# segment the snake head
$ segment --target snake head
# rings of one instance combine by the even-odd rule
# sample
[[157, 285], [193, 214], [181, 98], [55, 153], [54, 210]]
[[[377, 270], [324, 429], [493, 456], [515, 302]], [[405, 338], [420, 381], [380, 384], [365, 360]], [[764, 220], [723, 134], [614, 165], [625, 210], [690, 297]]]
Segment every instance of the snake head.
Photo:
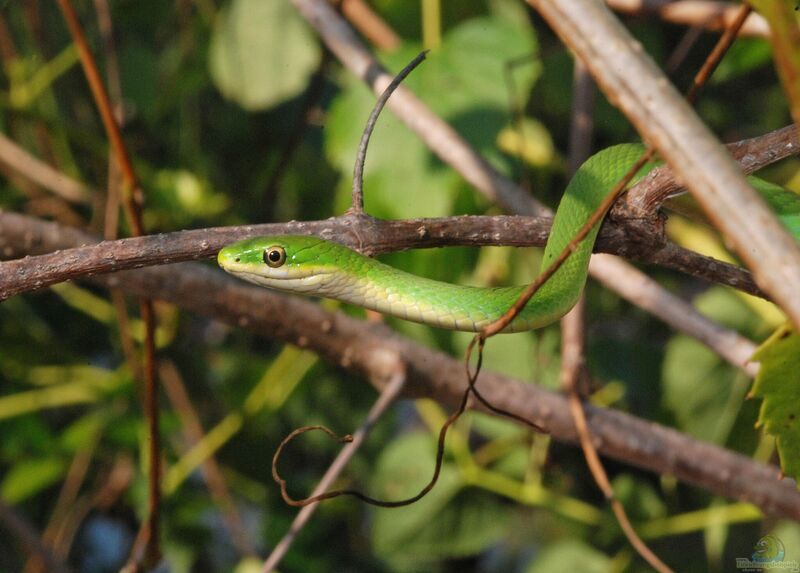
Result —
[[348, 251], [346, 247], [312, 236], [279, 235], [259, 237], [238, 242], [227, 246], [220, 251], [217, 258], [218, 264], [227, 272], [249, 282], [275, 289], [298, 293], [308, 293], [325, 296], [336, 276], [337, 262], [341, 259], [340, 255]]

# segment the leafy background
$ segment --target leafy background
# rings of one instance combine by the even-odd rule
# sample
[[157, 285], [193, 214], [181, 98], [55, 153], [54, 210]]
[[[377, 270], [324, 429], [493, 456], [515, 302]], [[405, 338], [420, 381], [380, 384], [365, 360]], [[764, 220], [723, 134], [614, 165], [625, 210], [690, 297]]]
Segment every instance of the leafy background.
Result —
[[[325, 59], [316, 37], [287, 3], [256, 0], [183, 3], [141, 0], [111, 2], [126, 117], [125, 135], [147, 194], [146, 225], [149, 231], [328, 217], [346, 209], [355, 147], [374, 98], [361, 83]], [[106, 291], [69, 283], [0, 304], [0, 495], [42, 530], [56, 522], [73, 541], [70, 560], [77, 571], [117, 571], [146, 510], [146, 435], [136, 387], [119, 342], [119, 325]], [[592, 481], [579, 451], [495, 419], [469, 414], [449, 439], [443, 476], [433, 493], [410, 508], [374, 509], [348, 499], [324, 503], [281, 566], [281, 571], [489, 572], [644, 571]], [[282, 537], [296, 511], [282, 503], [269, 475], [271, 454], [283, 436], [296, 426], [323, 423], [343, 433], [359, 425], [375, 396], [373, 388], [307, 353], [159, 304], [158, 348], [172, 379], [181, 378], [206, 434], [193, 453], [215, 453], [251, 550], [263, 556]], [[444, 2], [440, 45], [407, 84], [499, 169], [515, 179], [526, 177], [544, 200], [554, 205], [564, 187], [572, 76], [571, 57], [540, 20], [515, 1]], [[751, 383], [702, 345], [669, 329], [595, 284], [588, 285], [588, 363], [602, 385], [592, 398], [767, 462], [776, 455], [773, 439], [754, 429], [760, 404], [745, 399]], [[108, 148], [66, 29], [53, 3], [42, 2], [34, 14], [21, 3], [4, 3], [2, 13], [17, 54], [3, 58], [2, 131], [68, 174], [101, 189], [106, 178]], [[793, 523], [762, 520], [757, 509], [609, 461], [615, 488], [649, 545], [680, 571], [729, 571], [736, 557], [749, 557], [758, 538], [771, 531], [784, 542], [789, 560], [800, 552], [800, 528]], [[257, 561], [233, 539], [190, 454], [179, 407], [167, 399], [161, 416], [166, 449], [163, 549], [173, 571], [257, 571]], [[365, 184], [367, 212], [388, 218], [498, 212], [432, 154], [388, 112], [381, 117], [367, 160]], [[395, 499], [416, 492], [432, 472], [435, 433], [446, 414], [435, 402], [403, 401], [378, 425], [341, 482]], [[726, 141], [785, 126], [790, 121], [764, 39], [737, 41], [698, 104], [699, 112]], [[487, 285], [525, 283], [539, 266], [536, 250], [450, 249], [394, 254], [384, 260], [415, 273], [452, 282]], [[648, 269], [664, 286], [693, 300], [701, 311], [756, 340], [765, 339], [782, 318], [765, 303], [658, 269]], [[491, 341], [485, 367], [550, 387], [557, 385], [559, 335], [557, 326]], [[48, 202], [42, 192], [21, 184], [4, 167], [0, 206], [100, 230], [103, 211], [97, 203], [72, 206]], [[405, 40], [399, 49], [379, 56], [391, 70], [399, 70], [422, 46], [420, 5], [399, 0], [375, 0], [372, 5]], [[310, 434], [294, 444], [283, 468], [295, 492], [309, 491], [336, 452], [336, 444]], [[685, 30], [639, 18], [628, 23], [651, 55], [663, 65]], [[596, 147], [636, 138], [632, 127], [601, 96], [596, 107]], [[277, 188], [271, 185], [285, 147], [298, 129], [307, 87], [321, 75], [319, 103]], [[721, 243], [702, 225], [675, 217], [669, 225], [673, 239], [691, 248], [719, 255]], [[458, 355], [470, 337], [392, 320], [392, 326], [419, 341]], [[674, 79], [684, 86], [715, 39], [704, 34]], [[10, 538], [0, 530], [0, 570], [20, 571], [24, 561]], [[777, 183], [798, 187], [798, 161], [789, 160], [763, 174]], [[511, 101], [523, 101], [528, 115], [522, 135], [511, 128]], [[98, 54], [100, 42], [88, 2], [81, 15]], [[106, 501], [98, 496], [120, 474], [127, 485]], [[61, 508], [58, 498], [67, 494], [73, 503]]]

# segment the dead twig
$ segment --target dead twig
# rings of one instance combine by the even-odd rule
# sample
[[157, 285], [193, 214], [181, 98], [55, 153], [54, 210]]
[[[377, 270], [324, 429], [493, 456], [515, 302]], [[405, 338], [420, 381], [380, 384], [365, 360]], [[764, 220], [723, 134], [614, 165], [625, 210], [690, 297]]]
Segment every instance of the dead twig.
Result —
[[[344, 446], [312, 492], [311, 497], [316, 497], [325, 492], [335, 481], [363, 443], [373, 427], [400, 394], [405, 386], [407, 378], [405, 373], [405, 369], [398, 357], [393, 356], [390, 360], [389, 368], [394, 370], [382, 390], [380, 395], [368, 413], [366, 419], [352, 436], [352, 440]], [[309, 521], [316, 509], [317, 504], [307, 504], [298, 513], [287, 532], [275, 546], [263, 565], [262, 572], [271, 573], [279, 564], [304, 526]]]

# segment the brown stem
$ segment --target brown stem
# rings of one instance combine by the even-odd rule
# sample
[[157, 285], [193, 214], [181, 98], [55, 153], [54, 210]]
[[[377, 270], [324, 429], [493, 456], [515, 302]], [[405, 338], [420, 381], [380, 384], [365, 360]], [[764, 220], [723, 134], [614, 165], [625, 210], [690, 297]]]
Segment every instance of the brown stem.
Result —
[[[655, 14], [666, 22], [700, 28], [715, 31], [727, 29], [735, 19], [740, 6], [732, 2], [697, 0], [606, 0], [606, 4], [614, 10], [621, 13], [630, 15]], [[770, 29], [766, 20], [758, 14], [752, 14], [745, 23], [741, 31], [741, 35], [745, 36], [767, 38], [770, 34]]]
[[300, 499], [294, 499], [288, 493], [286, 480], [282, 478], [277, 468], [280, 457], [284, 449], [295, 438], [309, 431], [320, 430], [324, 432], [333, 439], [342, 443], [352, 443], [354, 438], [350, 435], [338, 437], [331, 430], [324, 426], [305, 426], [295, 430], [282, 440], [272, 459], [272, 475], [274, 480], [280, 487], [282, 498], [286, 503], [295, 507], [305, 507], [325, 500], [343, 496], [352, 496], [370, 505], [386, 508], [396, 508], [411, 505], [423, 498], [435, 487], [441, 472], [445, 450], [445, 439], [448, 430], [466, 410], [470, 393], [468, 391], [463, 393], [461, 401], [456, 409], [447, 419], [440, 429], [437, 442], [437, 448], [435, 464], [432, 476], [428, 483], [415, 495], [401, 500], [391, 501], [382, 500], [369, 496], [358, 490], [344, 489], [328, 491]]
[[0, 528], [5, 529], [16, 538], [22, 550], [27, 554], [30, 559], [39, 564], [47, 571], [58, 573], [70, 573], [69, 568], [55, 559], [50, 551], [42, 542], [33, 526], [13, 509], [0, 499]]
[[[357, 248], [359, 244], [369, 254], [394, 250], [399, 247], [463, 244], [496, 244], [499, 239], [507, 238], [518, 246], [537, 234], [525, 224], [526, 218], [480, 218], [486, 226], [472, 228], [471, 223], [475, 218], [456, 217], [438, 220], [406, 221], [380, 221], [359, 218], [363, 225], [352, 220], [338, 228], [332, 221], [319, 222], [323, 226], [311, 228], [312, 223], [291, 223], [278, 227], [269, 225], [238, 229], [248, 234], [261, 234], [253, 231], [296, 233], [307, 233], [312, 230], [321, 236], [330, 238], [333, 228], [347, 235], [336, 234], [336, 238]], [[739, 352], [745, 343], [752, 348], [752, 342], [736, 343], [743, 338], [704, 317], [686, 303], [631, 266], [618, 259], [594, 257], [590, 265], [590, 272], [625, 298], [683, 332], [698, 339], [740, 368], [750, 369], [753, 365], [743, 366], [749, 357]], [[0, 212], [0, 252], [19, 255], [62, 249], [98, 240], [93, 236], [74, 229], [16, 214]], [[142, 254], [136, 246], [144, 237], [115, 243], [131, 249], [130, 255], [134, 258]], [[18, 261], [0, 263], [0, 285], [8, 275], [5, 271]], [[104, 279], [111, 285], [122, 285], [123, 275], [113, 274]], [[212, 242], [213, 233], [206, 233], [200, 244]], [[720, 270], [704, 261], [702, 268], [712, 272]], [[164, 236], [153, 236], [153, 240], [160, 245]], [[220, 245], [233, 241], [233, 236], [224, 241], [220, 241]], [[39, 259], [32, 257], [19, 262], [24, 263]], [[28, 280], [27, 276], [15, 276], [17, 280]], [[99, 257], [107, 266], [110, 259]], [[166, 258], [163, 253], [158, 262], [164, 262]], [[73, 261], [59, 261], [69, 266]], [[166, 235], [176, 236], [178, 241], [183, 234]], [[172, 244], [168, 242], [161, 246], [167, 248]], [[60, 260], [58, 254], [48, 255]], [[543, 235], [539, 244], [545, 243]]]
[[123, 173], [127, 188], [130, 194], [125, 203], [129, 220], [135, 235], [144, 235], [144, 229], [142, 225], [140, 211], [142, 198], [134, 168], [113, 113], [113, 109], [106, 89], [99, 72], [77, 16], [70, 0], [57, 0], [62, 12], [78, 51], [82, 66], [89, 86], [98, 108], [105, 130]]
[[[757, 137], [727, 144], [727, 149], [738, 163], [743, 173], [750, 174], [787, 157], [797, 155], [800, 150], [800, 140], [795, 126], [791, 125]], [[611, 216], [623, 218], [650, 217], [668, 197], [685, 190], [685, 186], [666, 165], [655, 169], [633, 187], [612, 210]]]
[[[379, 420], [405, 387], [406, 379], [404, 368], [398, 357], [393, 355], [387, 355], [386, 362], [386, 370], [393, 370], [385, 384], [378, 399], [370, 410], [364, 422], [352, 436], [352, 441], [345, 445], [330, 466], [312, 492], [312, 496], [316, 496], [326, 491], [338, 477], [363, 443], [372, 427]], [[289, 529], [283, 537], [276, 545], [264, 563], [262, 569], [264, 573], [272, 572], [279, 564], [302, 529], [310, 519], [318, 506], [316, 503], [304, 507], [298, 512]], [[380, 386], [384, 384], [382, 377], [372, 380], [375, 384]]]
[[363, 0], [341, 0], [341, 13], [371, 42], [379, 49], [391, 52], [400, 47], [402, 40], [392, 28]]
[[[192, 262], [172, 267], [157, 267], [122, 273], [116, 276], [93, 278], [97, 283], [107, 285], [111, 281], [130, 294], [139, 295], [147, 293], [156, 298], [178, 304], [181, 308], [312, 350], [322, 358], [351, 372], [369, 377], [383, 368], [378, 358], [388, 352], [400, 356], [409, 372], [408, 395], [430, 397], [452, 406], [463, 398], [463, 362], [414, 343], [380, 325], [370, 325], [343, 315], [327, 312], [314, 303], [253, 287]], [[800, 520], [800, 494], [791, 480], [779, 479], [778, 468], [757, 463], [745, 456], [697, 441], [674, 430], [609, 409], [586, 406], [587, 421], [601, 454], [662, 475], [673, 475], [678, 479], [707, 489], [715, 494], [748, 501], [759, 506], [766, 513]], [[528, 383], [485, 372], [482, 376], [482, 392], [491, 403], [541, 425], [557, 440], [575, 442], [577, 438], [565, 398]]]
[[[123, 203], [134, 236], [145, 234], [142, 216], [143, 193], [118, 124], [114, 115], [110, 98], [102, 79], [80, 23], [70, 0], [57, 0], [79, 54], [82, 67], [122, 174], [125, 192]], [[148, 519], [140, 534], [139, 539], [145, 538], [145, 566], [154, 566], [160, 558], [159, 529], [161, 460], [160, 455], [160, 436], [158, 432], [158, 397], [155, 360], [155, 314], [152, 301], [143, 296], [140, 300], [140, 311], [145, 327], [144, 354], [145, 394], [145, 409], [148, 420], [150, 462]]]
[[[12, 296], [64, 281], [78, 279], [86, 276], [154, 265], [213, 257], [225, 245], [248, 237], [279, 234], [312, 234], [339, 242], [368, 255], [375, 255], [407, 249], [452, 246], [544, 246], [550, 229], [550, 218], [494, 216], [469, 216], [391, 221], [345, 215], [326, 220], [211, 228], [100, 242], [92, 235], [80, 234], [84, 246], [69, 248], [72, 243], [52, 242], [53, 248], [63, 250], [26, 258], [0, 262], [0, 301]], [[746, 269], [707, 257], [665, 242], [650, 244], [639, 236], [632, 238], [616, 224], [603, 225], [595, 247], [596, 251], [619, 254], [638, 261], [654, 263], [712, 282], [728, 285], [757, 296], [764, 296]], [[11, 247], [35, 220], [27, 216], [0, 211], [0, 257], [7, 258], [44, 252], [33, 243], [21, 248]]]

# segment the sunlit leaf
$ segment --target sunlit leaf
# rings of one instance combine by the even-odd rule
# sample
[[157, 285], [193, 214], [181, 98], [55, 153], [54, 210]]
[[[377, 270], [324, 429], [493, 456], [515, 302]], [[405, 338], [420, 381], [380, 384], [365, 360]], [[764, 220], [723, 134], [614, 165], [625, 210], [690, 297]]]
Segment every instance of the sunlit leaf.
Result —
[[572, 573], [578, 571], [585, 573], [604, 573], [611, 570], [611, 559], [607, 556], [585, 543], [577, 540], [565, 540], [545, 548], [531, 563], [524, 573]]
[[777, 329], [759, 348], [752, 359], [760, 363], [760, 369], [752, 389], [752, 394], [763, 399], [758, 421], [768, 433], [775, 436], [783, 472], [794, 479], [800, 478], [800, 338], [788, 324]]
[[0, 485], [0, 495], [6, 503], [14, 504], [24, 500], [57, 482], [63, 475], [66, 470], [67, 464], [64, 460], [52, 457], [28, 460], [19, 462], [12, 466]]
[[316, 39], [288, 1], [234, 0], [231, 5], [220, 13], [210, 49], [210, 69], [212, 78], [220, 91], [227, 97], [249, 110], [265, 109], [301, 93], [319, 60], [319, 47]]
[[527, 117], [519, 127], [508, 127], [503, 129], [498, 136], [497, 143], [500, 149], [508, 153], [519, 157], [530, 165], [539, 167], [551, 165], [555, 158], [555, 151], [553, 142], [549, 132], [543, 124]]
[[[674, 335], [667, 344], [662, 367], [662, 389], [664, 406], [673, 414], [678, 428], [698, 438], [720, 444], [726, 442], [738, 417], [749, 383], [747, 377], [703, 344], [685, 335]], [[705, 315], [719, 320], [728, 326], [742, 330], [755, 330], [760, 322], [742, 301], [728, 290], [715, 288], [696, 298], [695, 303]]]
[[[437, 113], [453, 124], [458, 133], [487, 156], [500, 164], [501, 156], [494, 143], [501, 129], [509, 124], [510, 113], [506, 65], [519, 56], [534, 55], [537, 44], [532, 29], [496, 16], [471, 19], [453, 28], [444, 36], [441, 48], [433, 53], [403, 82]], [[393, 218], [421, 216], [440, 216], [450, 214], [461, 180], [438, 161], [421, 141], [389, 113], [383, 113], [372, 139], [365, 169], [365, 193], [367, 210], [376, 215]], [[375, 98], [358, 80], [348, 80], [348, 86], [332, 107], [327, 130], [326, 149], [333, 162], [345, 173], [350, 173], [361, 132]], [[529, 64], [514, 73], [516, 89], [526, 94], [541, 71], [538, 59], [534, 56]], [[386, 58], [386, 65], [393, 70], [400, 70], [419, 50], [414, 47], [407, 47]], [[349, 177], [340, 188], [340, 207], [348, 200]]]
[[[400, 564], [418, 563], [430, 560], [478, 553], [502, 537], [507, 523], [505, 509], [491, 496], [476, 489], [465, 490], [458, 469], [449, 463], [444, 463], [439, 481], [434, 489], [420, 501], [410, 506], [392, 510], [376, 509], [373, 530], [373, 541], [377, 552], [391, 561]], [[373, 494], [383, 499], [399, 499], [416, 494], [430, 479], [434, 466], [435, 442], [429, 434], [415, 433], [402, 437], [385, 450], [378, 464], [373, 481]]]
[[796, 239], [800, 242], [800, 195], [794, 192], [777, 185], [756, 177], [747, 177], [750, 183], [761, 195], [768, 203], [786, 229], [793, 234]]

